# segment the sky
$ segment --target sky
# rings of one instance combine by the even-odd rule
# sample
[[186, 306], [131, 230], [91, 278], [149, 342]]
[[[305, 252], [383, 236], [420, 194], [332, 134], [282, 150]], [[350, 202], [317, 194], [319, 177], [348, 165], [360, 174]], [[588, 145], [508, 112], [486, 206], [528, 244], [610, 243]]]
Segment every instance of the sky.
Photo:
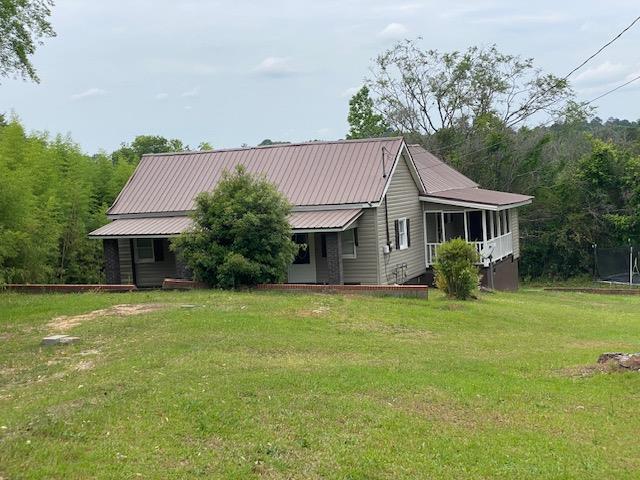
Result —
[[[495, 43], [502, 52], [534, 58], [537, 67], [560, 76], [567, 73], [640, 15], [640, 0], [435, 1], [423, 0], [210, 0], [56, 0], [51, 21], [58, 37], [45, 40], [33, 59], [42, 83], [36, 83], [0, 78], [0, 112], [15, 113], [29, 131], [69, 134], [88, 154], [111, 150], [141, 134], [156, 134], [180, 139], [193, 148], [204, 140], [218, 149], [256, 144], [265, 139], [293, 141], [345, 138], [348, 100], [368, 76], [374, 57], [401, 39], [418, 39], [420, 47], [444, 51], [463, 50], [472, 45], [488, 46]], [[640, 23], [631, 30], [571, 78], [579, 100], [588, 100], [640, 73]], [[640, 81], [596, 102], [598, 116], [640, 120]]]

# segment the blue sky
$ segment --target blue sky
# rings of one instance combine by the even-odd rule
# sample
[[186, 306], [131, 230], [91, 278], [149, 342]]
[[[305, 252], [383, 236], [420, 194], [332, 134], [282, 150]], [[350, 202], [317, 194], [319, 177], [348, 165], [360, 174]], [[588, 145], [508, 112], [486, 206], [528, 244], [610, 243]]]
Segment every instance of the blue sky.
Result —
[[[52, 21], [58, 37], [47, 40], [33, 59], [42, 81], [39, 85], [11, 79], [0, 79], [0, 111], [17, 113], [28, 129], [71, 134], [87, 153], [110, 150], [140, 134], [158, 134], [181, 139], [193, 147], [206, 140], [216, 147], [233, 147], [244, 143], [255, 144], [266, 138], [295, 141], [344, 137], [349, 96], [361, 85], [375, 56], [399, 39], [422, 37], [421, 46], [445, 51], [495, 43], [502, 51], [534, 58], [541, 69], [563, 76], [640, 14], [639, 0], [577, 1], [507, 1], [331, 0], [327, 1], [287, 0], [183, 1], [159, 0], [57, 0]], [[580, 100], [590, 99], [640, 72], [640, 24], [632, 30], [571, 78]], [[640, 81], [597, 102], [599, 116], [640, 119]]]

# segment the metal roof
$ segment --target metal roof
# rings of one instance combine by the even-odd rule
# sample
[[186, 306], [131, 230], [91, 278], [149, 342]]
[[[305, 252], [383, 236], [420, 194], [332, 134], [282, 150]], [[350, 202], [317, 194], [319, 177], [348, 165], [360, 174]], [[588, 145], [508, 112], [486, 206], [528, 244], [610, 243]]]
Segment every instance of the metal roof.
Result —
[[187, 229], [192, 223], [191, 218], [186, 216], [175, 216], [173, 217], [157, 217], [135, 218], [118, 219], [97, 229], [89, 234], [90, 237], [114, 237], [137, 236], [161, 236], [176, 235]]
[[450, 200], [498, 206], [503, 206], [527, 203], [531, 203], [533, 197], [519, 194], [476, 188], [462, 188], [443, 191], [428, 195], [427, 197], [433, 197], [445, 200]]
[[448, 190], [474, 187], [478, 187], [478, 184], [474, 182], [419, 145], [409, 145], [408, 147], [419, 174], [425, 186], [427, 194]]
[[[168, 236], [176, 235], [188, 229], [192, 224], [192, 219], [187, 216], [175, 216], [171, 217], [153, 217], [125, 218], [117, 219], [108, 224], [103, 226], [89, 234], [90, 237], [101, 238], [119, 237]], [[292, 212], [288, 219], [293, 231], [306, 231], [310, 230], [321, 231], [340, 231], [352, 225], [362, 213], [363, 209], [340, 209], [336, 210], [324, 210], [302, 211]]]
[[389, 176], [383, 177], [383, 149], [385, 153], [385, 171], [389, 173], [404, 142], [401, 137], [278, 145], [271, 146], [239, 149], [145, 155], [109, 211], [109, 215], [182, 212], [193, 210], [194, 200], [198, 193], [214, 189], [225, 170], [232, 171], [238, 163], [244, 165], [249, 172], [263, 174], [296, 206], [349, 204], [375, 202], [380, 201]]
[[337, 210], [305, 211], [293, 212], [289, 218], [289, 222], [294, 230], [299, 230], [336, 229], [341, 230], [351, 225], [362, 213], [363, 209], [341, 209]]

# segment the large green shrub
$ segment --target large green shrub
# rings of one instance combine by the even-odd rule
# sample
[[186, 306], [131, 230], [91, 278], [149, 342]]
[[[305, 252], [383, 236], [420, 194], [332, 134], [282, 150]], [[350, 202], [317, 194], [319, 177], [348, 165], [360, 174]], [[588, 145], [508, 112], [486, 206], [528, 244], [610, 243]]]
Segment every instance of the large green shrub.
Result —
[[195, 278], [210, 285], [226, 288], [285, 281], [288, 266], [293, 260], [297, 247], [292, 240], [288, 216], [291, 208], [287, 200], [275, 187], [264, 178], [251, 175], [241, 165], [232, 173], [225, 172], [214, 191], [202, 193], [197, 197], [193, 228], [179, 236], [173, 243], [173, 248], [193, 272]]
[[479, 261], [479, 256], [474, 246], [462, 239], [458, 238], [441, 244], [437, 249], [437, 255], [436, 262], [434, 266], [436, 286], [449, 296], [455, 298], [464, 300], [470, 297], [477, 288], [479, 281], [478, 268], [475, 263]]

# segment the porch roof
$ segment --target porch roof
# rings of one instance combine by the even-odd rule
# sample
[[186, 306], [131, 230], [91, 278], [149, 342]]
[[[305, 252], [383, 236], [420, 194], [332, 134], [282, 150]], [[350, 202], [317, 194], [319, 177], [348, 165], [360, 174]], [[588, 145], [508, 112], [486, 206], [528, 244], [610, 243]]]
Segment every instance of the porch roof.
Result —
[[[187, 216], [170, 216], [168, 217], [145, 217], [117, 219], [91, 232], [89, 236], [93, 238], [153, 237], [163, 237], [179, 235], [193, 224], [191, 218]], [[322, 232], [341, 231], [346, 229], [354, 223], [362, 213], [364, 209], [339, 209], [331, 210], [296, 211], [290, 215], [289, 220], [294, 232]]]
[[433, 193], [419, 197], [424, 201], [472, 207], [478, 207], [493, 210], [497, 210], [530, 204], [533, 198], [532, 196], [518, 194], [472, 187], [473, 188], [464, 188], [447, 190]]
[[163, 237], [176, 235], [187, 229], [192, 223], [191, 217], [185, 216], [172, 216], [170, 217], [145, 217], [117, 219], [89, 233], [89, 237], [98, 238], [139, 237]]

